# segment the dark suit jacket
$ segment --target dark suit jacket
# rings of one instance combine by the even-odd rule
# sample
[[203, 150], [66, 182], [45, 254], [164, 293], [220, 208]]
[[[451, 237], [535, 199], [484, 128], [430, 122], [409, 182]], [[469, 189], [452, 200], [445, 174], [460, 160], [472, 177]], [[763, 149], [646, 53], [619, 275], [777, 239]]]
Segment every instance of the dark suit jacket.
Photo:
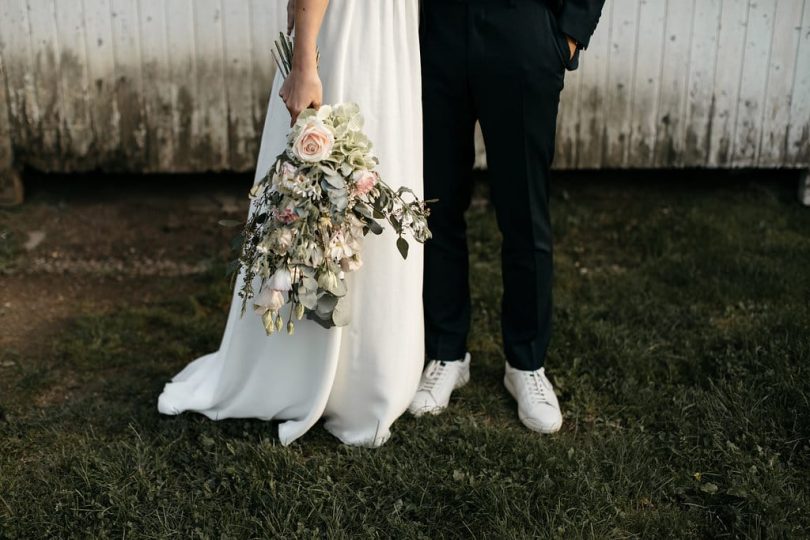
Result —
[[563, 32], [577, 41], [583, 48], [587, 48], [591, 37], [597, 26], [605, 0], [549, 0], [556, 14], [560, 28]]

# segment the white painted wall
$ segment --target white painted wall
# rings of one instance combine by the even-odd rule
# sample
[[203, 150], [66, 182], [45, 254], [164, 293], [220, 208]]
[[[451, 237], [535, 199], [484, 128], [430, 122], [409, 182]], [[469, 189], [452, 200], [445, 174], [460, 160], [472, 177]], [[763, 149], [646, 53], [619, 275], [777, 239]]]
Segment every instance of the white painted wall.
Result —
[[[270, 52], [273, 40], [284, 25], [285, 0], [0, 0], [0, 141], [0, 149], [12, 147], [16, 161], [47, 170], [102, 169], [148, 171], [250, 170], [254, 165], [273, 72]], [[577, 71], [568, 74], [560, 110], [557, 167], [565, 168], [644, 167], [810, 167], [810, 0], [608, 0], [602, 22]]]

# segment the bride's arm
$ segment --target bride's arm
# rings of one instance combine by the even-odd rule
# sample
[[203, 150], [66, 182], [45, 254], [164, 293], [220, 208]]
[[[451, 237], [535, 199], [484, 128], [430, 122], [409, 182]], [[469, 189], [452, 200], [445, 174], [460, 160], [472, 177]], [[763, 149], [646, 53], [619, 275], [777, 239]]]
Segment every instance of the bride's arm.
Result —
[[317, 48], [316, 41], [329, 0], [295, 0], [294, 6], [295, 14], [294, 18], [296, 33], [292, 68], [279, 93], [291, 115], [291, 126], [302, 111], [310, 107], [317, 108], [321, 106], [322, 100], [322, 86], [317, 70]]

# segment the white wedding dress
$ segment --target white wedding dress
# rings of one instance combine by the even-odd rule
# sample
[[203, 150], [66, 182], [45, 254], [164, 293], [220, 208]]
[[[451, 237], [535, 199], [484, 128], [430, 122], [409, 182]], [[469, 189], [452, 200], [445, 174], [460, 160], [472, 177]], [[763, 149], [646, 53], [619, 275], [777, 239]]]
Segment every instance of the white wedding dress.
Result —
[[[192, 362], [168, 383], [159, 398], [158, 410], [166, 415], [194, 411], [213, 419], [244, 418], [279, 420], [279, 439], [285, 446], [303, 435], [323, 416], [325, 428], [348, 445], [379, 446], [389, 437], [391, 425], [406, 409], [417, 388], [423, 363], [422, 246], [412, 241], [408, 261], [403, 261], [395, 246], [395, 236], [388, 227], [382, 236], [367, 235], [363, 249], [364, 267], [349, 276], [352, 316], [350, 326], [327, 330], [305, 319], [296, 325], [295, 335], [266, 336], [259, 317], [249, 310], [240, 318], [242, 274], [237, 281], [220, 349]], [[324, 103], [357, 102], [365, 118], [365, 128], [380, 159], [380, 173], [390, 186], [406, 185], [422, 196], [421, 84], [418, 33], [418, 0], [332, 0], [329, 5], [319, 36], [320, 70], [324, 91]], [[257, 164], [256, 179], [261, 178], [284, 147], [289, 127], [289, 114], [278, 96], [282, 78], [277, 74], [273, 87]]]

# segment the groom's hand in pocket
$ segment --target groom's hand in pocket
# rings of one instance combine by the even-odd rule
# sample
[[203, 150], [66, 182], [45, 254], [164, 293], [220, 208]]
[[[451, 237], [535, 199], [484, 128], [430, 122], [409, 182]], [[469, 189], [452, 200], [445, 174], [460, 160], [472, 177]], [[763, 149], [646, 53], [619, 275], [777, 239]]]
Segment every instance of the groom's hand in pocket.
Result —
[[565, 36], [568, 44], [569, 50], [569, 61], [573, 60], [577, 50], [578, 46], [576, 40], [570, 36], [566, 34]]

